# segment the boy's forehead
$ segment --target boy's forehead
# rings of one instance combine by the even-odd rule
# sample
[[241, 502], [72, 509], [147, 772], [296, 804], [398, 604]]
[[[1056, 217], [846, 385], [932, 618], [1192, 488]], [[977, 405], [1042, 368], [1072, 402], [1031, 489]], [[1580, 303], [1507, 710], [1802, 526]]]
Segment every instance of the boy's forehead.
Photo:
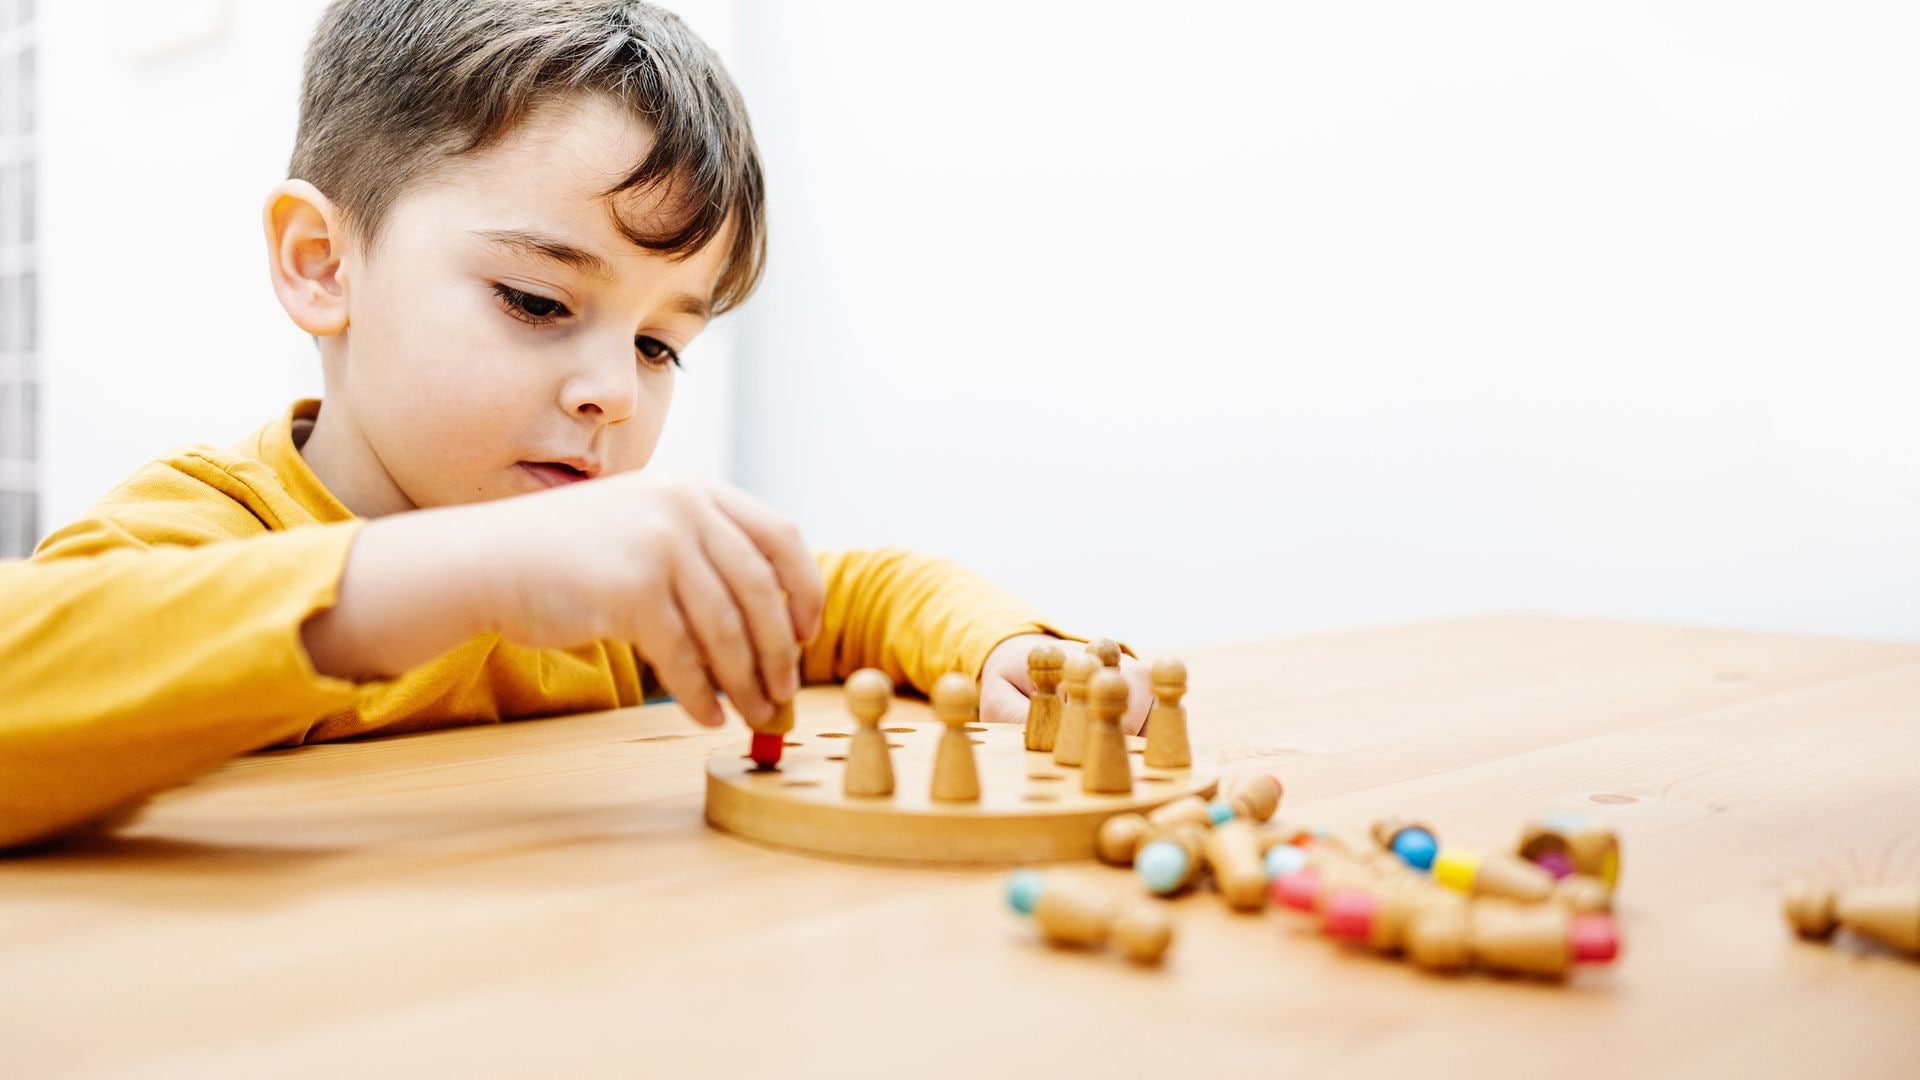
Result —
[[[594, 256], [594, 262], [581, 261], [577, 268], [603, 277], [626, 259], [659, 259], [663, 256], [636, 246], [626, 234], [659, 234], [659, 216], [673, 209], [672, 192], [652, 188], [606, 194], [624, 180], [651, 148], [655, 132], [643, 119], [603, 94], [578, 94], [541, 105], [494, 144], [456, 160], [419, 194], [444, 198], [445, 219], [481, 239], [536, 253], [543, 241], [556, 241]], [[683, 263], [690, 271], [718, 276], [717, 258], [726, 246], [723, 234]]]

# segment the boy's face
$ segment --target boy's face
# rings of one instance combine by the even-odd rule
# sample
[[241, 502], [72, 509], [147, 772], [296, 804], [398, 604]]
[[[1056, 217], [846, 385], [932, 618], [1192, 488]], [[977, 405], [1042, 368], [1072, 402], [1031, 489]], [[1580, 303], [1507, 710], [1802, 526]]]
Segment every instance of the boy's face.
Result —
[[678, 355], [704, 327], [725, 254], [724, 235], [682, 262], [637, 248], [617, 230], [612, 213], [646, 231], [658, 199], [646, 194], [601, 198], [645, 155], [652, 132], [611, 99], [581, 95], [540, 108], [499, 144], [446, 165], [444, 172], [410, 189], [394, 203], [374, 251], [351, 249], [342, 257], [348, 309], [342, 361], [331, 369], [323, 424], [347, 423], [404, 502], [419, 507], [476, 502], [644, 466], [658, 441], [673, 391]]

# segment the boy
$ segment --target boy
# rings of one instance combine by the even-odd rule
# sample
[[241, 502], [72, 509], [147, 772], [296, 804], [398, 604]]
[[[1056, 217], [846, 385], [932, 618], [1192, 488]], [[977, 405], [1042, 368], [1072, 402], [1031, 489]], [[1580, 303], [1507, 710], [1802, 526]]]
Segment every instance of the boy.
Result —
[[[149, 465], [42, 546], [30, 571], [89, 561], [102, 580], [0, 627], [33, 679], [0, 726], [0, 846], [36, 839], [101, 819], [198, 770], [257, 747], [639, 704], [649, 669], [698, 723], [721, 724], [720, 691], [752, 722], [767, 719], [799, 686], [874, 665], [922, 692], [949, 669], [980, 673], [984, 718], [1015, 722], [1025, 715], [1025, 652], [1052, 629], [1016, 600], [952, 564], [893, 550], [809, 555], [789, 521], [732, 488], [651, 477], [642, 471], [660, 433], [682, 353], [710, 318], [741, 303], [757, 283], [766, 250], [760, 166], [743, 105], [716, 57], [675, 18], [644, 4], [611, 0], [337, 0], [325, 14], [309, 51], [292, 177], [269, 193], [264, 218], [272, 284], [290, 318], [319, 342], [326, 388], [235, 449], [191, 448]], [[1129, 660], [1137, 731], [1150, 701], [1143, 667]]]

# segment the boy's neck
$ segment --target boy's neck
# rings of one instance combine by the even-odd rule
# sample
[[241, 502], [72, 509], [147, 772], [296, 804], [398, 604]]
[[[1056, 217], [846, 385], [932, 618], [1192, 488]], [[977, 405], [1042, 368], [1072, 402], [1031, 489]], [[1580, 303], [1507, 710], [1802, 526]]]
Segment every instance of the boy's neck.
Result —
[[301, 455], [320, 482], [344, 505], [358, 517], [373, 518], [416, 509], [393, 481], [347, 411], [326, 405], [324, 401], [305, 441], [298, 446]]

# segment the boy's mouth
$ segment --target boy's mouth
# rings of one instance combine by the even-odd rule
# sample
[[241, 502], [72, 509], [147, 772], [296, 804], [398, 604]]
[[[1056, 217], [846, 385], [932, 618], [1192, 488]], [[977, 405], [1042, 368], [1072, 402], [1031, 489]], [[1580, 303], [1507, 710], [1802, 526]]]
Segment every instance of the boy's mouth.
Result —
[[597, 463], [571, 460], [567, 461], [521, 462], [517, 465], [544, 487], [555, 487], [592, 478], [598, 472]]

